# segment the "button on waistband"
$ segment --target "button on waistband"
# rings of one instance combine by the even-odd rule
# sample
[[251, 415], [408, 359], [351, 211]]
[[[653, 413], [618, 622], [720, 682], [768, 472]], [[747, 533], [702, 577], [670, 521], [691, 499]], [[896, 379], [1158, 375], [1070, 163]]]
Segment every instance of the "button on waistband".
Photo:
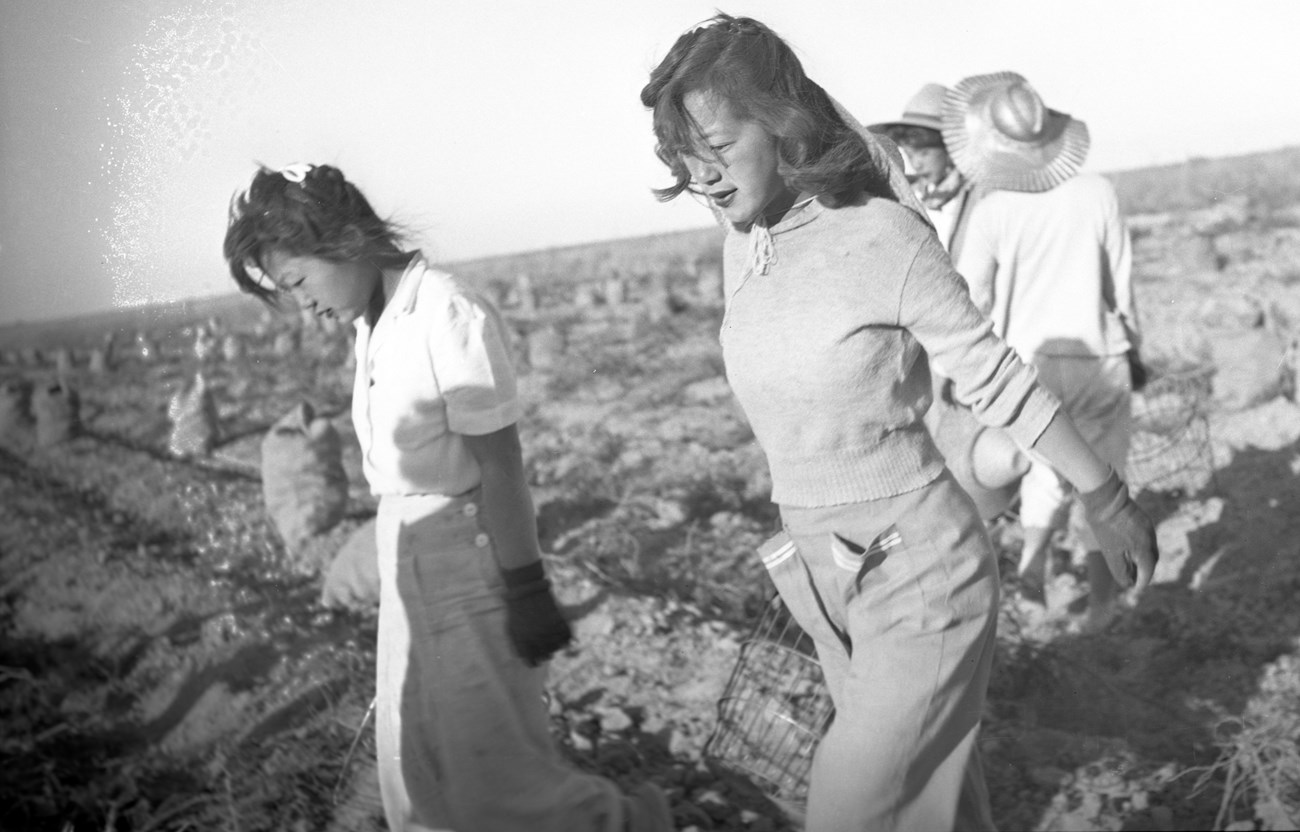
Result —
[[490, 539], [486, 533], [479, 533], [475, 539], [475, 545], [481, 548], [489, 545]]
[[469, 503], [464, 506], [463, 511], [464, 515], [470, 517], [476, 516], [478, 512], [478, 506], [474, 503]]

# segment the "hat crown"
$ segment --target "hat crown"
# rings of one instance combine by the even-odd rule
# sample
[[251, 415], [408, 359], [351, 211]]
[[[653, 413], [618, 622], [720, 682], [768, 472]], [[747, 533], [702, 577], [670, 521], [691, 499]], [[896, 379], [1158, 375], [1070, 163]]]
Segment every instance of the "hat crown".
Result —
[[1011, 71], [969, 77], [959, 82], [945, 99], [942, 131], [949, 154], [964, 175], [988, 188], [1030, 192], [1048, 191], [1075, 174], [1086, 157], [1089, 145], [1089, 134], [1085, 123], [1065, 113], [1050, 109], [1024, 77]]
[[1031, 142], [1042, 136], [1045, 123], [1045, 107], [1039, 95], [1025, 81], [1008, 85], [997, 93], [990, 102], [990, 118], [993, 125], [1000, 133], [1016, 141]]
[[938, 123], [942, 116], [943, 105], [945, 97], [948, 91], [945, 86], [935, 83], [926, 83], [908, 102], [904, 111], [904, 116], [933, 118]]

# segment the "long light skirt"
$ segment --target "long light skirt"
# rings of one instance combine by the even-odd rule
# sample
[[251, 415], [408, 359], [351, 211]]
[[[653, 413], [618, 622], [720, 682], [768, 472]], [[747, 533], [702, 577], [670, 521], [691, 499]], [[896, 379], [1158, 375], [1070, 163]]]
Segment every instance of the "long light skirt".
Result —
[[623, 832], [627, 813], [626, 801], [612, 782], [573, 770], [560, 756], [549, 733], [548, 715], [543, 699], [544, 668], [529, 668], [514, 654], [506, 634], [505, 608], [490, 538], [480, 523], [476, 492], [455, 499], [432, 495], [382, 498], [378, 512], [377, 531], [381, 592], [379, 620], [376, 724], [380, 788], [390, 830], [455, 830], [459, 832]]

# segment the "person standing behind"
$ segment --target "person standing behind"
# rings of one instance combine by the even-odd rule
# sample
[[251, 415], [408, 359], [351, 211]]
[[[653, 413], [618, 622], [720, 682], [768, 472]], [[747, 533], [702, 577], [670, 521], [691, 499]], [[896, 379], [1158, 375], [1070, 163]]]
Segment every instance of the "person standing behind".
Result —
[[[926, 83], [907, 103], [899, 119], [870, 125], [868, 129], [889, 138], [901, 148], [913, 172], [908, 176], [918, 201], [924, 206], [942, 245], [955, 262], [965, 235], [965, 226], [980, 195], [973, 182], [964, 176], [948, 154], [942, 133], [942, 110], [948, 88], [938, 83]], [[952, 396], [952, 381], [944, 377], [940, 368], [932, 365], [933, 401], [925, 417], [925, 423], [959, 483], [973, 499], [983, 518], [990, 520], [1006, 511], [1015, 497], [1021, 478], [1028, 469], [1029, 459], [1003, 429], [981, 425], [969, 410], [956, 404]]]
[[[1137, 318], [1132, 291], [1130, 242], [1113, 186], [1099, 175], [1078, 172], [1089, 149], [1089, 133], [1084, 122], [1046, 107], [1037, 92], [1017, 73], [1002, 72], [965, 78], [946, 95], [943, 111], [943, 137], [956, 165], [983, 193], [970, 216], [956, 266], [969, 283], [973, 302], [993, 320], [995, 332], [1038, 370], [1040, 382], [1056, 395], [1084, 438], [1114, 470], [1124, 471], [1129, 444], [1131, 395], [1135, 381], [1141, 383]], [[1037, 457], [1021, 484], [1020, 519], [1025, 532], [1019, 570], [1026, 598], [1044, 604], [1048, 549], [1053, 532], [1063, 524], [1069, 501], [1068, 486], [1051, 465]], [[1072, 525], [1085, 554], [1090, 592], [1085, 631], [1103, 630], [1119, 612], [1119, 592], [1092, 532], [1076, 510]]]
[[543, 688], [546, 660], [572, 639], [545, 577], [516, 426], [521, 410], [503, 322], [492, 304], [428, 262], [420, 251], [403, 248], [397, 228], [376, 214], [360, 190], [333, 166], [300, 164], [277, 171], [261, 168], [231, 205], [223, 253], [238, 287], [269, 304], [285, 294], [318, 317], [355, 325], [357, 332], [352, 414], [370, 490], [379, 498], [376, 527], [380, 589], [376, 692], [376, 740], [380, 790], [389, 829], [395, 832], [515, 832], [668, 832], [674, 827], [666, 797], [649, 782], [624, 796], [611, 780], [578, 772], [564, 761], [551, 738]]
[[896, 120], [869, 125], [869, 130], [886, 136], [899, 146], [913, 171], [909, 178], [918, 199], [924, 206], [944, 248], [955, 259], [960, 248], [966, 220], [978, 197], [972, 184], [954, 164], [946, 148], [942, 133], [942, 108], [948, 89], [941, 84], [927, 83], [909, 100], [901, 116]]

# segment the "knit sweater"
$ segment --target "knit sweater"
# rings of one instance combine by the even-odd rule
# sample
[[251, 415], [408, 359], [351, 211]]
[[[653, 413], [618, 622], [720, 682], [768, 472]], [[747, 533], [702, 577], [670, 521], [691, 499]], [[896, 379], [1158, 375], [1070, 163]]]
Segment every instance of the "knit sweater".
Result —
[[728, 380], [769, 462], [775, 503], [796, 506], [826, 506], [890, 497], [922, 487], [939, 476], [945, 465], [922, 420], [932, 400], [928, 356], [954, 384], [954, 394], [984, 424], [1005, 428], [1025, 448], [1033, 444], [1053, 417], [1058, 402], [1037, 385], [1035, 373], [993, 334], [990, 322], [980, 315], [932, 229], [913, 212], [887, 199], [867, 198], [858, 204], [830, 210], [816, 201], [791, 213], [771, 229], [775, 258], [764, 275], [749, 268], [749, 232], [729, 228], [724, 247], [724, 277], [728, 301], [720, 335]]

